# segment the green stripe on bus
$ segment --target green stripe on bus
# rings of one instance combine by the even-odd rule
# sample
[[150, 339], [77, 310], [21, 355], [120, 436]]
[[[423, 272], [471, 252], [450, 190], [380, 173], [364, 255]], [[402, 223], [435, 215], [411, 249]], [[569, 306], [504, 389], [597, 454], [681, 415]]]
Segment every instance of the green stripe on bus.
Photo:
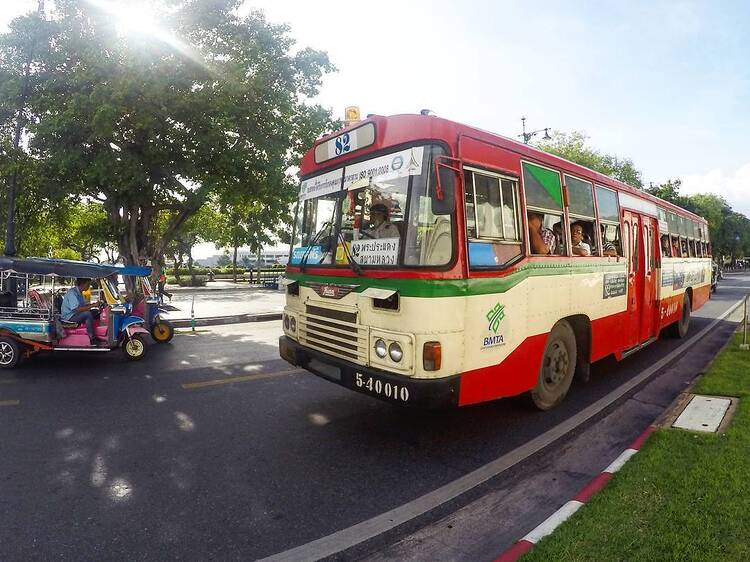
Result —
[[625, 264], [580, 265], [552, 263], [548, 264], [535, 263], [522, 266], [512, 273], [503, 277], [495, 277], [475, 279], [432, 280], [422, 279], [385, 279], [381, 278], [324, 276], [295, 273], [289, 273], [287, 278], [303, 282], [359, 285], [354, 292], [360, 292], [370, 287], [398, 290], [401, 296], [426, 298], [482, 295], [505, 292], [529, 277], [557, 275], [571, 275], [620, 271], [625, 271]]

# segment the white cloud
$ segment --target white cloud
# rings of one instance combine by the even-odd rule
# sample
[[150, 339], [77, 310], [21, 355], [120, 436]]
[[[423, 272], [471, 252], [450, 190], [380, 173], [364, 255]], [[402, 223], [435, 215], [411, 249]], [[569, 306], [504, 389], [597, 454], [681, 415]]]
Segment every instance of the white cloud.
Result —
[[701, 174], [684, 175], [681, 192], [686, 195], [690, 195], [698, 193], [712, 193], [723, 196], [734, 209], [750, 217], [750, 163], [742, 165], [734, 172], [716, 168]]

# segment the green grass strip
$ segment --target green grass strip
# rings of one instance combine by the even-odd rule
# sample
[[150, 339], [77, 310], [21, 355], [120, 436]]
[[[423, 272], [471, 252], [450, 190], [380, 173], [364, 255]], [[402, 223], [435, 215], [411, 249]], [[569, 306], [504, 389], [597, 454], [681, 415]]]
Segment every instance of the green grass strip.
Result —
[[716, 359], [708, 372], [695, 387], [694, 393], [740, 397], [739, 408], [726, 434], [700, 434], [673, 429], [660, 429], [653, 434], [639, 453], [635, 455], [602, 491], [550, 536], [543, 539], [522, 561], [570, 561], [750, 561], [750, 399], [750, 352], [738, 350], [742, 335], [735, 335], [733, 341]]

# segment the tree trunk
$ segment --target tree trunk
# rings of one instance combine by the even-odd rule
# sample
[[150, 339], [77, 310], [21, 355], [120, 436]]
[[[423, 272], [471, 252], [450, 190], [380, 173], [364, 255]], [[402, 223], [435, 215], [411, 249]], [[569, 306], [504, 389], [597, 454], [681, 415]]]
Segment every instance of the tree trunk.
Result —
[[262, 248], [260, 244], [257, 247], [256, 256], [256, 260], [258, 275], [258, 283], [260, 286], [261, 282], [261, 252]]
[[233, 242], [233, 259], [232, 263], [233, 269], [233, 282], [237, 284], [237, 260], [238, 244], [238, 240], [235, 235]]
[[188, 260], [188, 271], [191, 281], [191, 285], [195, 287], [196, 281], [195, 276], [193, 270], [193, 266], [192, 247], [190, 247], [187, 252]]
[[178, 282], [180, 281], [180, 268], [182, 267], [184, 259], [184, 255], [182, 251], [178, 251], [175, 261], [175, 276]]

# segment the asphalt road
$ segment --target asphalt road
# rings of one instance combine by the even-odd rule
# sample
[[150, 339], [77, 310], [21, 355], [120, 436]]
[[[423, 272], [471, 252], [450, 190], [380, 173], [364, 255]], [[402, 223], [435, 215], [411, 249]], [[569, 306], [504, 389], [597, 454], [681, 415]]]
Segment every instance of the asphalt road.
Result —
[[[675, 340], [663, 339], [620, 363], [606, 360], [594, 366], [591, 383], [574, 387], [562, 406], [548, 413], [537, 413], [515, 398], [444, 413], [421, 412], [400, 408], [343, 389], [309, 374], [293, 370], [277, 358], [278, 322], [217, 327], [205, 332], [178, 335], [170, 346], [151, 345], [144, 362], [127, 363], [120, 353], [46, 356], [28, 362], [21, 370], [0, 373], [0, 560], [207, 560], [250, 560], [278, 553], [378, 515], [449, 482], [515, 448], [576, 413], [679, 345]], [[731, 289], [750, 285], [750, 276], [727, 278], [716, 297], [694, 315], [691, 332], [699, 331], [750, 289]]]

